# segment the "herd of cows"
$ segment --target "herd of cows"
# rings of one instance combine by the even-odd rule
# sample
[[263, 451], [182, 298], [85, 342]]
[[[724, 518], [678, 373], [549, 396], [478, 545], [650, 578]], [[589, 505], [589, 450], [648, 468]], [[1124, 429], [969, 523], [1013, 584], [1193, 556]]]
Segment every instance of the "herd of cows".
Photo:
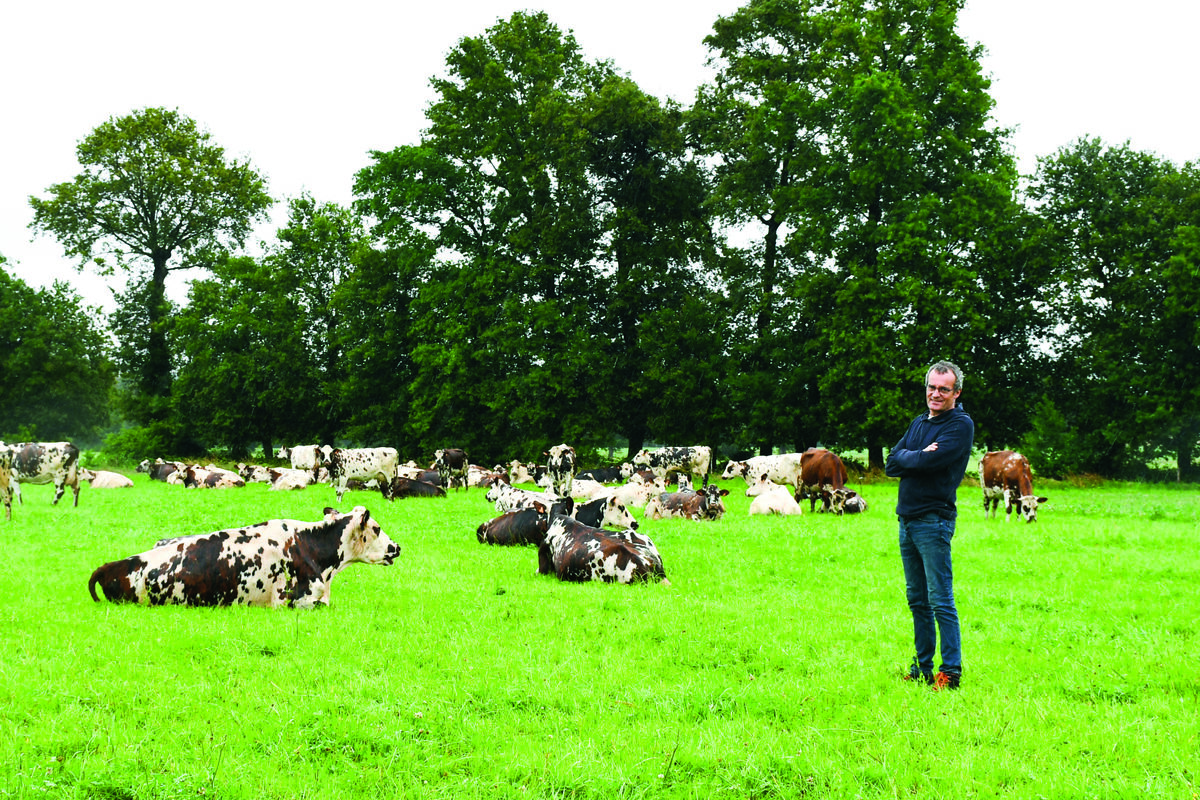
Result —
[[[715, 521], [724, 516], [727, 491], [709, 482], [714, 462], [709, 446], [668, 447], [653, 451], [641, 450], [628, 464], [578, 472], [575, 448], [563, 443], [547, 450], [545, 465], [512, 463], [488, 469], [472, 465], [461, 448], [437, 450], [428, 469], [400, 463], [395, 448], [337, 448], [314, 445], [281, 449], [277, 456], [292, 466], [284, 468], [239, 464], [237, 471], [159, 459], [138, 465], [151, 479], [193, 488], [230, 488], [263, 481], [273, 490], [302, 489], [314, 483], [331, 483], [340, 502], [346, 490], [378, 490], [385, 499], [445, 496], [448, 489], [482, 488], [500, 516], [478, 525], [477, 541], [492, 545], [532, 545], [538, 548], [538, 572], [569, 581], [629, 582], [654, 579], [669, 585], [660, 555], [652, 540], [642, 533], [629, 507], [642, 507], [644, 520], [672, 518]], [[331, 579], [349, 563], [391, 564], [401, 548], [385, 534], [364, 506], [345, 514], [326, 507], [322, 521], [273, 520], [255, 525], [163, 540], [146, 552], [102, 565], [92, 574], [88, 587], [94, 600], [127, 601], [152, 604], [223, 605], [234, 604], [305, 607], [329, 603]], [[804, 452], [761, 456], [727, 463], [721, 478], [745, 480], [751, 515], [800, 514], [802, 500], [837, 515], [865, 512], [866, 500], [846, 486], [847, 472], [841, 459], [829, 450], [812, 448]], [[11, 521], [11, 497], [21, 483], [54, 484], [56, 505], [70, 486], [77, 507], [81, 479], [100, 489], [133, 486], [125, 476], [80, 468], [78, 449], [68, 442], [0, 444], [0, 496]], [[1046, 498], [1033, 495], [1030, 463], [1017, 452], [988, 452], [979, 464], [985, 514], [994, 516], [1002, 498], [1010, 520], [1014, 509], [1029, 522]], [[519, 487], [521, 483], [536, 483], [538, 491]]]

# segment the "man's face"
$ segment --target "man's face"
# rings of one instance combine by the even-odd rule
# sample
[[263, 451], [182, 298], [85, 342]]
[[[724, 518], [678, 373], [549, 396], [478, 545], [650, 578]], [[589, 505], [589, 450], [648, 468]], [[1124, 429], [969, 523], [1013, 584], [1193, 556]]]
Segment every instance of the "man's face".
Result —
[[955, 379], [954, 374], [949, 372], [943, 373], [931, 370], [927, 375], [926, 382], [926, 394], [927, 406], [932, 416], [936, 416], [955, 407], [957, 398], [961, 392], [954, 390]]

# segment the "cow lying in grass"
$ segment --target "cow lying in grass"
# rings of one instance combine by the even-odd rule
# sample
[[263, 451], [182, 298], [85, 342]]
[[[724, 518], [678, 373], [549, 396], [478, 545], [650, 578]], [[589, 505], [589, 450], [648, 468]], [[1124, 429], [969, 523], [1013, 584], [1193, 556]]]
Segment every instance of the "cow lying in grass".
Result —
[[554, 514], [538, 551], [538, 574], [554, 574], [562, 581], [580, 582], [597, 581], [627, 583], [658, 578], [663, 585], [671, 585], [665, 574], [661, 556], [649, 538], [632, 530], [609, 531], [585, 525], [569, 517]]
[[89, 592], [98, 603], [97, 585], [109, 601], [155, 605], [178, 604], [197, 606], [244, 605], [308, 607], [329, 603], [331, 579], [349, 563], [392, 564], [401, 550], [381, 529], [365, 507], [359, 506], [346, 515], [327, 507], [322, 521], [313, 523], [290, 520], [273, 520], [246, 527], [160, 540], [152, 550], [98, 567], [89, 580]]

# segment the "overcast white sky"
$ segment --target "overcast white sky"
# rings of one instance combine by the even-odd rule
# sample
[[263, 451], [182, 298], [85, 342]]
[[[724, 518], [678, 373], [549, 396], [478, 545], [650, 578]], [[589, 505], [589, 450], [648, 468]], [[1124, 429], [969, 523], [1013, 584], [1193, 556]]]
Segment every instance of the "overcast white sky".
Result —
[[[29, 198], [78, 173], [75, 145], [104, 120], [150, 106], [177, 108], [208, 130], [228, 155], [249, 158], [278, 200], [309, 191], [317, 200], [349, 204], [354, 173], [369, 163], [368, 151], [417, 142], [430, 96], [428, 78], [443, 73], [446, 53], [464, 36], [474, 36], [519, 9], [543, 9], [560, 28], [573, 31], [588, 59], [610, 59], [649, 93], [690, 104], [697, 85], [709, 79], [702, 40], [716, 18], [736, 11], [742, 0], [641, 0], [510, 2], [506, 0], [436, 0], [432, 2], [210, 0], [203, 4], [139, 0], [6, 2], [0, 10], [0, 248], [13, 272], [33, 286], [48, 286], [55, 278], [71, 281], [90, 304], [112, 306], [106, 281], [76, 270], [53, 238], [31, 239]], [[1200, 126], [1194, 38], [1200, 27], [1200, 4], [1170, 0], [969, 0], [959, 22], [961, 35], [988, 48], [983, 69], [992, 75], [996, 122], [1017, 129], [1011, 140], [1023, 173], [1032, 172], [1037, 159], [1086, 134], [1153, 152], [1178, 164], [1200, 160]], [[176, 276], [172, 296], [184, 296], [183, 278]]]

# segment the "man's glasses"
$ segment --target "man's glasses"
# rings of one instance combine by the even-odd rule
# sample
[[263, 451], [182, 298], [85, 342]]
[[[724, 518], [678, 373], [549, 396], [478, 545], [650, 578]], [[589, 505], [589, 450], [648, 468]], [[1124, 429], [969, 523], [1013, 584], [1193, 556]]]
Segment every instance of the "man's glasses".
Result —
[[929, 384], [926, 387], [928, 392], [935, 392], [941, 395], [946, 396], [952, 394], [954, 390], [953, 386], [940, 386]]

